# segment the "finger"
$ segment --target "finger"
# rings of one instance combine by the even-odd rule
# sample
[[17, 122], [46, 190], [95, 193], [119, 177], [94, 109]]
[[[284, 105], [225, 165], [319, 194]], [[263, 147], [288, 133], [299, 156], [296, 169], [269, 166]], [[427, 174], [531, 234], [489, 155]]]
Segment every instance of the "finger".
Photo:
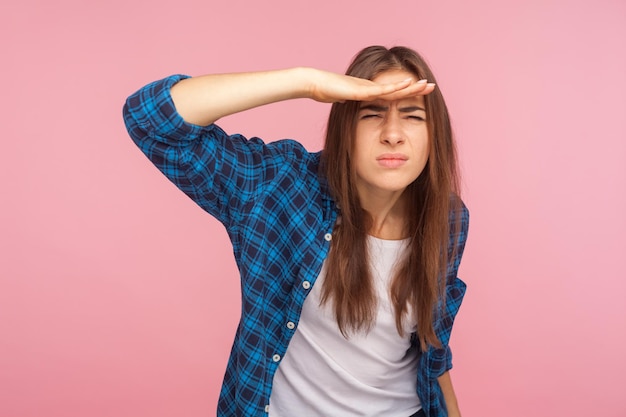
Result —
[[393, 92], [379, 97], [381, 99], [389, 101], [403, 98], [416, 96], [425, 95], [432, 93], [437, 86], [433, 83], [429, 83], [425, 80], [420, 80], [420, 82], [417, 82], [403, 89], [399, 90]]
[[382, 96], [395, 93], [396, 92], [401, 91], [410, 87], [413, 83], [413, 78], [408, 78], [398, 82], [386, 84], [375, 84], [379, 88], [374, 91], [377, 96]]
[[358, 88], [351, 96], [351, 100], [364, 101], [368, 101], [378, 99], [391, 100], [406, 97], [429, 94], [434, 88], [434, 84], [430, 84], [425, 80], [414, 81], [413, 77], [393, 83], [383, 84], [361, 79], [353, 79], [353, 84], [358, 84]]
[[434, 89], [434, 84], [429, 84], [427, 80], [423, 79], [415, 82], [410, 78], [396, 83], [379, 85], [380, 87], [374, 98], [379, 98], [387, 100], [391, 100], [397, 98], [428, 94]]

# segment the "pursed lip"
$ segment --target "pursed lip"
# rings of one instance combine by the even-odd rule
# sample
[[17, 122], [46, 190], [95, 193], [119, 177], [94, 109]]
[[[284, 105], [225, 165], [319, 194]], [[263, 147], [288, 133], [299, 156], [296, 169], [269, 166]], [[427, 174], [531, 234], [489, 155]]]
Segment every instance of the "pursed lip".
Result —
[[408, 156], [404, 154], [398, 153], [386, 153], [377, 157], [376, 160], [380, 161], [385, 160], [395, 160], [404, 161], [408, 160]]
[[399, 168], [405, 164], [408, 159], [409, 159], [407, 155], [399, 153], [384, 153], [386, 154], [379, 155], [376, 159], [378, 164], [383, 167], [388, 169], [392, 169]]

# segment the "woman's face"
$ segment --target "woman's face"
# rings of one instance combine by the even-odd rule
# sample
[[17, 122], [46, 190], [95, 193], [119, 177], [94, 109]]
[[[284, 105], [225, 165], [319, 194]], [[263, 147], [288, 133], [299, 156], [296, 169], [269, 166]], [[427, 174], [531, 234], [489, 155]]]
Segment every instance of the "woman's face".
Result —
[[[372, 102], [361, 102], [357, 118], [355, 142], [351, 160], [355, 167], [357, 178], [356, 184], [360, 199], [364, 202], [371, 198], [392, 198], [394, 194], [399, 194], [421, 174], [428, 160], [429, 152], [429, 142], [425, 107], [423, 95], [394, 101], [377, 100]], [[415, 75], [403, 70], [389, 70], [372, 79], [377, 82], [390, 83], [412, 78], [417, 81]]]

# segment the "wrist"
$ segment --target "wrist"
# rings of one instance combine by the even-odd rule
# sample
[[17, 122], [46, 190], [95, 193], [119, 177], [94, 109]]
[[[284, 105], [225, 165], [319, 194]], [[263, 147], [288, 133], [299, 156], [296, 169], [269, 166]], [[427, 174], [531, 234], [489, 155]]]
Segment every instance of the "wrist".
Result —
[[295, 67], [288, 70], [294, 82], [293, 83], [294, 91], [296, 98], [305, 98], [312, 99], [314, 96], [313, 92], [316, 90], [316, 69], [309, 67]]

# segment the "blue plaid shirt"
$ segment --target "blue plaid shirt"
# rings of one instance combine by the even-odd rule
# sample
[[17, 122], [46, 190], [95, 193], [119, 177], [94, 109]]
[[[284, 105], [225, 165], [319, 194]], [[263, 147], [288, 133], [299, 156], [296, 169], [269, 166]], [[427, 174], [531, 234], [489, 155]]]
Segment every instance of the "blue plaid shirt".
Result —
[[[299, 142], [285, 140], [267, 144], [257, 138], [247, 139], [240, 135], [228, 135], [216, 125], [202, 127], [186, 123], [176, 111], [169, 93], [171, 86], [186, 76], [177, 75], [149, 84], [129, 97], [124, 108], [124, 119], [130, 136], [147, 157], [180, 189], [225, 226], [231, 240], [241, 279], [242, 311], [219, 399], [217, 415], [227, 417], [267, 416], [273, 377], [297, 327], [304, 300], [314, 284], [329, 250], [333, 229], [338, 213], [325, 182], [318, 174], [320, 153], [308, 153]], [[446, 304], [440, 306], [435, 325], [436, 332], [444, 347], [440, 349], [430, 348], [421, 354], [417, 377], [417, 392], [428, 417], [442, 417], [447, 415], [441, 391], [436, 378], [451, 367], [451, 354], [448, 343], [454, 318], [460, 306], [466, 286], [456, 276], [467, 234], [468, 212], [463, 207], [461, 235], [455, 237], [459, 246], [458, 254], [449, 267]]]

